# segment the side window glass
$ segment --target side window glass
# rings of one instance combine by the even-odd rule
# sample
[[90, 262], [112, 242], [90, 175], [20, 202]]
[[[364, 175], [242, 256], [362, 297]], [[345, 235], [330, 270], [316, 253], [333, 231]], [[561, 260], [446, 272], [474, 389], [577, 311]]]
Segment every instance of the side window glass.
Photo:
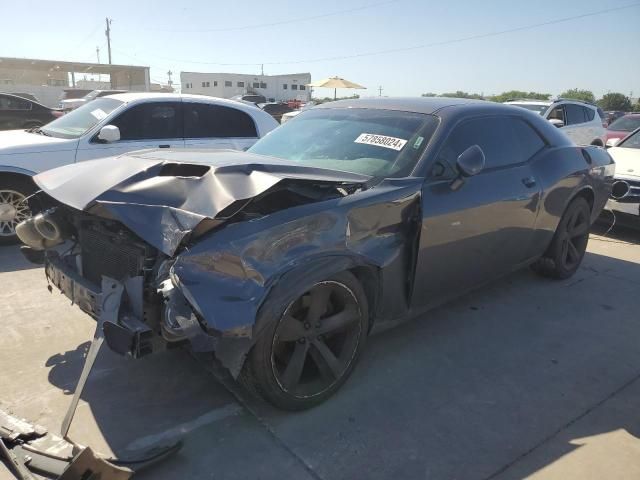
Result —
[[591, 121], [594, 119], [595, 115], [595, 113], [593, 109], [585, 107], [582, 107], [584, 111], [586, 121]]
[[26, 111], [32, 109], [32, 104], [28, 101], [6, 96], [8, 97], [0, 97], [0, 110], [12, 110], [16, 111], [17, 110]]
[[112, 123], [120, 129], [121, 140], [143, 140], [183, 138], [180, 102], [159, 102], [157, 103], [146, 103], [132, 107], [116, 118]]
[[565, 120], [564, 109], [562, 106], [558, 106], [552, 110], [548, 116], [548, 120], [552, 120], [553, 119], [562, 121], [564, 124], [568, 124]]
[[524, 161], [528, 160], [545, 147], [545, 143], [538, 133], [527, 123], [525, 121], [518, 119], [513, 119], [511, 126], [513, 130], [514, 136], [518, 144], [522, 157]]
[[585, 119], [582, 107], [578, 105], [570, 104], [565, 105], [565, 109], [567, 117], [567, 125], [573, 125], [583, 123], [585, 122]]
[[254, 121], [251, 116], [235, 108], [217, 105], [184, 102], [184, 110], [185, 138], [191, 139], [200, 138], [231, 138], [246, 137], [253, 138], [257, 137], [257, 133]]
[[436, 160], [436, 164], [440, 162], [454, 166], [459, 155], [472, 145], [479, 145], [485, 155], [485, 168], [488, 169], [520, 163], [525, 160], [518, 144], [512, 128], [513, 119], [505, 117], [485, 117], [466, 121], [456, 126], [454, 130], [447, 139]]

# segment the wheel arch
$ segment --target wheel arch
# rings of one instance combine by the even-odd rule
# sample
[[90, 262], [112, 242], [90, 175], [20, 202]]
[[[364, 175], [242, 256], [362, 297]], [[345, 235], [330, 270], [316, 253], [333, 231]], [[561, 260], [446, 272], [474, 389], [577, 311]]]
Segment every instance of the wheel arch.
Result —
[[593, 140], [590, 145], [594, 146], [603, 147], [604, 147], [604, 142], [599, 138], [597, 138]]
[[265, 330], [269, 323], [279, 316], [289, 303], [302, 294], [314, 284], [338, 273], [346, 271], [354, 275], [361, 284], [366, 295], [369, 309], [370, 328], [373, 324], [380, 290], [380, 278], [379, 267], [368, 262], [361, 257], [344, 254], [333, 254], [312, 258], [301, 262], [272, 279], [272, 287], [267, 290], [258, 309], [252, 335], [254, 342]]

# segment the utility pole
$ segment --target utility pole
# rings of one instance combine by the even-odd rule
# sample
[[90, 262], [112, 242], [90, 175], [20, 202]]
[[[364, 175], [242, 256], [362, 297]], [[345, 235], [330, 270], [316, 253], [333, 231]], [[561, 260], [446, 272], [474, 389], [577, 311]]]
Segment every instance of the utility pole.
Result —
[[111, 50], [110, 25], [112, 21], [113, 20], [107, 17], [105, 20], [106, 20], [106, 27], [105, 34], [107, 38], [108, 54], [108, 63], [110, 64], [112, 63]]
[[100, 64], [100, 50], [98, 46], [96, 46], [97, 63]]
[[378, 87], [379, 93], [380, 98], [382, 95], [383, 87], [381, 86]]
[[264, 76], [264, 64], [261, 64], [261, 75]]

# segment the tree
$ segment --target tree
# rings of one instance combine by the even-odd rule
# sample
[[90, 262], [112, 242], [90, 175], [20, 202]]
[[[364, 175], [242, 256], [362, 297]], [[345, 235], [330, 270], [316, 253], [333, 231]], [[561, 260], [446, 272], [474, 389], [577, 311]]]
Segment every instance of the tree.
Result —
[[511, 90], [489, 98], [490, 100], [501, 103], [507, 101], [515, 99], [548, 100], [552, 95], [547, 93], [531, 92], [527, 92], [523, 91]]
[[437, 94], [432, 92], [427, 92], [429, 93], [424, 93], [420, 95], [423, 97], [434, 97], [438, 96]]
[[614, 93], [606, 93], [597, 103], [604, 110], [632, 111], [632, 105], [631, 101], [628, 97], [621, 93]]
[[560, 98], [574, 99], [588, 102], [593, 103], [595, 102], [595, 96], [591, 91], [587, 90], [582, 90], [575, 88], [566, 91], [560, 94]]
[[484, 99], [484, 98], [481, 94], [464, 92], [462, 91], [458, 91], [454, 92], [444, 93], [438, 96], [443, 97], [458, 98], [473, 99]]

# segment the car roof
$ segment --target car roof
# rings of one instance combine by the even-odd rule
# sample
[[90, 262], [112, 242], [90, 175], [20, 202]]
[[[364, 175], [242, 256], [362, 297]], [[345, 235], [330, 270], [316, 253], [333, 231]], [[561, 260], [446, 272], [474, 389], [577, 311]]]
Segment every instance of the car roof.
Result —
[[127, 103], [135, 101], [151, 99], [160, 99], [168, 101], [193, 100], [205, 103], [225, 104], [227, 105], [236, 107], [241, 106], [260, 109], [253, 104], [245, 102], [204, 95], [171, 93], [149, 92], [129, 92], [110, 95], [107, 97], [116, 99]]
[[481, 100], [441, 97], [371, 97], [373, 98], [355, 99], [350, 99], [324, 103], [312, 108], [365, 108], [372, 109], [393, 110], [418, 113], [432, 114], [446, 107], [452, 106], [474, 104], [485, 104], [494, 103]]
[[553, 102], [551, 101], [527, 99], [523, 99], [521, 100], [510, 100], [506, 102], [503, 103], [508, 104], [526, 104], [531, 105], [550, 106]]
[[319, 108], [357, 108], [389, 110], [428, 114], [436, 114], [441, 117], [453, 118], [464, 114], [463, 112], [475, 114], [521, 114], [521, 107], [483, 100], [437, 97], [395, 98], [374, 98], [367, 99], [354, 99], [329, 102], [313, 107], [312, 111]]

